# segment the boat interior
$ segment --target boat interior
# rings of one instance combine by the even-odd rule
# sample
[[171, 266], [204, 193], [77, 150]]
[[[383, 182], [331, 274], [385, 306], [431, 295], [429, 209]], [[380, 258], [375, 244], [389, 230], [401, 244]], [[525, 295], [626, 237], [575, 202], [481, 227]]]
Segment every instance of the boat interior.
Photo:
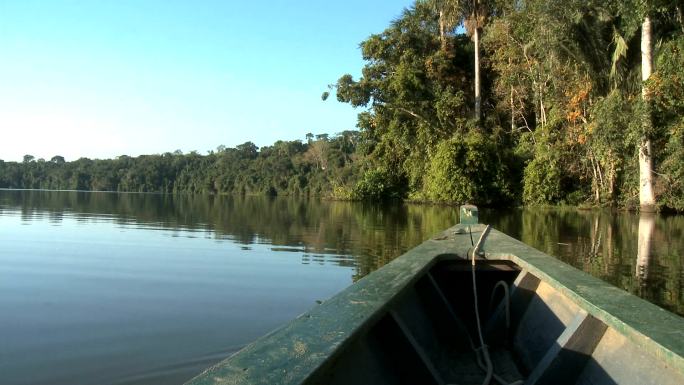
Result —
[[549, 284], [509, 261], [478, 259], [473, 270], [472, 262], [453, 255], [443, 255], [373, 317], [308, 378], [306, 384], [536, 384], [683, 384], [680, 374], [656, 357], [646, 352], [622, 334], [591, 315]]

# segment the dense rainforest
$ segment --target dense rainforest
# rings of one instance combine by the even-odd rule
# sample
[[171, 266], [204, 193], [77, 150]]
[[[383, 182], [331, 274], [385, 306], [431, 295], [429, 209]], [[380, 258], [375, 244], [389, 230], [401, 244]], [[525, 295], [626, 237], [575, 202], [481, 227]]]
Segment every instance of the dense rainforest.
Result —
[[27, 155], [21, 163], [0, 161], [0, 187], [97, 190], [326, 196], [341, 199], [382, 199], [391, 198], [450, 203], [471, 202], [483, 205], [537, 204], [583, 204], [684, 210], [684, 1], [642, 0], [514, 0], [419, 0], [379, 34], [373, 34], [359, 45], [365, 62], [359, 79], [345, 74], [323, 94], [324, 101], [333, 93], [337, 100], [359, 108], [357, 131], [346, 131], [333, 136], [308, 134], [305, 141], [282, 141], [260, 148], [249, 142], [233, 148], [220, 147], [206, 155], [174, 153], [103, 160], [80, 159], [69, 163], [57, 155], [47, 162]]
[[83, 158], [67, 163], [62, 156], [55, 156], [48, 161], [41, 159], [36, 160], [30, 155], [26, 155], [21, 163], [0, 161], [0, 188], [80, 190], [135, 192], [238, 194], [261, 195], [330, 196], [335, 186], [350, 184], [356, 171], [354, 165], [356, 142], [359, 136], [357, 131], [346, 131], [332, 138], [325, 134], [317, 135], [315, 141], [310, 133], [306, 144], [301, 141], [279, 141], [272, 145], [260, 148], [249, 142], [230, 148], [221, 146], [205, 155], [194, 152], [184, 154], [179, 151], [169, 152], [159, 155], [145, 155], [137, 157], [120, 156], [115, 159], [95, 160]]

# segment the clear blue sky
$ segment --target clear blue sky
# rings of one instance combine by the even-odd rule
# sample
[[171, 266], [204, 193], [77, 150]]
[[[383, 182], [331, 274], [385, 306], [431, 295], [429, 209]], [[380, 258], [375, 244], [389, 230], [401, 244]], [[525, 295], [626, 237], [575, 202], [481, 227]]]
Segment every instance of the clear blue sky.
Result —
[[358, 76], [363, 63], [357, 45], [372, 33], [381, 32], [412, 0], [360, 0], [328, 1], [280, 0], [264, 1], [194, 0], [0, 0], [0, 160], [20, 160], [25, 153], [48, 159], [58, 154], [72, 161], [80, 157], [100, 158], [156, 153], [176, 150], [205, 152], [222, 144], [232, 146], [251, 140], [259, 146], [268, 145], [279, 139], [303, 139], [306, 133], [334, 133], [355, 128], [356, 110], [331, 98], [325, 103], [320, 98], [327, 85], [346, 72]]

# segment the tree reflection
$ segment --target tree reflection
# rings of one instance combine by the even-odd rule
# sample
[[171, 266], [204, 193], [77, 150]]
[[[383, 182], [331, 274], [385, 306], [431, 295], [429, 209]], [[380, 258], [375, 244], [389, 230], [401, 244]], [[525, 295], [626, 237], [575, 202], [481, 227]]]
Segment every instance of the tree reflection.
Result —
[[20, 210], [25, 221], [46, 217], [59, 221], [66, 215], [82, 221], [99, 220], [104, 216], [124, 226], [144, 226], [151, 225], [171, 229], [209, 231], [218, 240], [224, 239], [245, 245], [257, 243], [277, 246], [274, 251], [285, 251], [293, 246], [305, 252], [302, 263], [329, 263], [355, 267], [354, 280], [358, 279], [392, 260], [436, 233], [457, 223], [457, 212], [455, 207], [401, 204], [381, 205], [259, 196], [213, 196], [32, 191], [2, 191], [0, 195], [0, 207]]
[[648, 273], [649, 263], [651, 256], [651, 244], [655, 227], [655, 216], [651, 213], [640, 213], [638, 228], [638, 242], [635, 274], [641, 285], [639, 286], [643, 286], [648, 278]]
[[601, 210], [586, 211], [571, 209], [520, 209], [507, 212], [480, 210], [483, 221], [508, 234], [575, 267], [672, 311], [684, 315], [684, 267], [684, 216], [671, 216], [652, 214], [640, 216], [636, 213]]
[[[448, 206], [399, 204], [385, 206], [354, 203], [257, 196], [253, 197], [27, 191], [0, 191], [0, 216], [4, 210], [18, 211], [25, 222], [38, 218], [57, 225], [66, 218], [75, 218], [83, 222], [107, 220], [123, 226], [155, 226], [169, 229], [203, 232], [219, 241], [226, 240], [240, 244], [248, 250], [254, 244], [269, 244], [273, 252], [300, 252], [301, 262], [311, 264], [322, 263], [354, 268], [353, 279], [357, 280], [390, 261], [433, 235], [457, 222], [457, 208]], [[582, 211], [571, 209], [540, 209], [494, 210], [480, 209], [481, 221], [595, 276], [677, 313], [684, 314], [684, 270], [682, 261], [684, 253], [684, 216], [641, 215], [625, 212], [597, 211]]]

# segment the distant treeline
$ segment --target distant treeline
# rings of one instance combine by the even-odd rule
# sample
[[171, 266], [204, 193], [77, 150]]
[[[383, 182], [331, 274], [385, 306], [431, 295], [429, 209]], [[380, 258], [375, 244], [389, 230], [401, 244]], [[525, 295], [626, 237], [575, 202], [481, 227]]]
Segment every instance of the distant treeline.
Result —
[[195, 152], [184, 154], [179, 151], [155, 155], [145, 155], [136, 157], [120, 156], [115, 159], [95, 160], [84, 158], [68, 162], [61, 156], [55, 156], [48, 161], [25, 155], [23, 162], [0, 162], [0, 188], [79, 190], [135, 192], [288, 195], [303, 196], [327, 196], [332, 194], [334, 186], [349, 184], [354, 170], [353, 161], [359, 136], [357, 131], [346, 131], [331, 138], [326, 134], [307, 136], [307, 142], [297, 141], [278, 141], [273, 145], [260, 148], [249, 142], [230, 148], [222, 146], [204, 156]]
[[109, 160], [79, 160], [67, 163], [58, 158], [42, 162], [28, 158], [22, 163], [0, 164], [0, 187], [57, 188], [98, 190], [311, 195], [376, 200], [388, 198], [487, 205], [528, 204], [583, 204], [684, 210], [684, 6], [681, 1], [639, 0], [540, 0], [511, 1], [473, 0], [419, 0], [383, 31], [360, 43], [365, 62], [360, 79], [344, 74], [330, 89], [338, 100], [360, 109], [356, 131], [349, 131], [333, 137], [309, 136], [306, 141], [282, 142], [258, 149], [251, 142], [205, 155], [176, 153]]

